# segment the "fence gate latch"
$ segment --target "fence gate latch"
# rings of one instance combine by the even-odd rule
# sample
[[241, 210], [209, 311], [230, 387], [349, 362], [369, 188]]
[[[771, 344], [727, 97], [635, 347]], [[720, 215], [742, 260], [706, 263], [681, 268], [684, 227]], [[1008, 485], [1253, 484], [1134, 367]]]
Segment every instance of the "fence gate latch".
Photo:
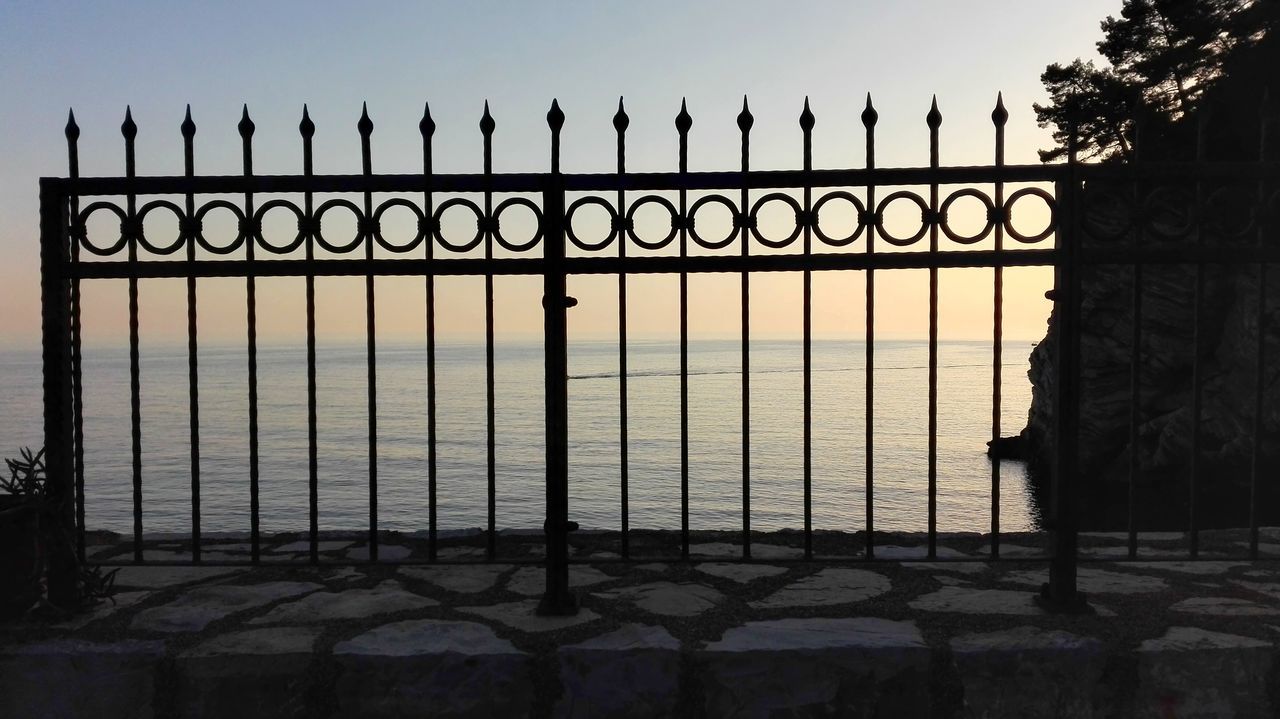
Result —
[[[564, 296], [564, 308], [572, 308], [578, 305], [578, 301], [577, 298], [569, 296]], [[544, 309], [549, 307], [548, 297], [544, 295], [542, 302]]]

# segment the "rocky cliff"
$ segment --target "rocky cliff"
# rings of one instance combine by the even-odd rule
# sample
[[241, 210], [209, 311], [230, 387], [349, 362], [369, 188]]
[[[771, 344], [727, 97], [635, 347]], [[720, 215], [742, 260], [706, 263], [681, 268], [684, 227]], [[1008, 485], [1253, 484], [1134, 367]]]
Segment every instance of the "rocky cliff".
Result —
[[[1097, 265], [1082, 269], [1081, 342], [1080, 467], [1083, 487], [1082, 525], [1088, 528], [1124, 529], [1129, 507], [1130, 453], [1137, 451], [1139, 468], [1134, 486], [1134, 517], [1139, 529], [1179, 529], [1188, 526], [1193, 428], [1193, 363], [1196, 348], [1195, 317], [1196, 269], [1186, 265], [1147, 265], [1142, 267], [1137, 447], [1130, 442], [1134, 266]], [[1256, 265], [1206, 265], [1200, 308], [1202, 404], [1198, 522], [1202, 527], [1248, 525], [1255, 395], [1259, 284]], [[1259, 515], [1263, 524], [1280, 522], [1280, 268], [1271, 265], [1265, 285], [1265, 365], [1263, 371], [1263, 463], [1258, 478]], [[1034, 393], [1027, 426], [1022, 433], [1038, 484], [1045, 490], [1052, 453], [1053, 400], [1056, 372], [1056, 318], [1050, 316], [1046, 338], [1032, 351], [1029, 374]], [[1202, 242], [1212, 246], [1260, 242], [1257, 230], [1232, 240], [1205, 230], [1172, 241], [1151, 230], [1150, 221], [1138, 240], [1145, 247], [1171, 246], [1179, 242]], [[1084, 236], [1085, 247], [1120, 242], [1132, 247], [1136, 231], [1108, 240]], [[1278, 240], [1274, 225], [1265, 225], [1267, 244]], [[1107, 224], [1104, 219], [1086, 217], [1085, 227]], [[1165, 207], [1172, 212], [1186, 214], [1185, 208]]]

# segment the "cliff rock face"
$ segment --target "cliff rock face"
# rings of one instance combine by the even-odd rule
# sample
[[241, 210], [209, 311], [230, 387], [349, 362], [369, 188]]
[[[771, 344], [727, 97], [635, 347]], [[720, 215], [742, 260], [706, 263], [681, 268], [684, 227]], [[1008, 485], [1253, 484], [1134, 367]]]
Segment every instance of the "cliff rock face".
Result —
[[[1180, 529], [1188, 527], [1193, 428], [1193, 362], [1195, 354], [1195, 308], [1196, 268], [1186, 265], [1146, 265], [1142, 267], [1137, 450], [1140, 470], [1134, 485], [1133, 517], [1139, 529]], [[1259, 285], [1256, 265], [1211, 265], [1204, 268], [1200, 332], [1202, 389], [1199, 487], [1197, 491], [1198, 526], [1248, 526], [1255, 398]], [[1080, 465], [1083, 504], [1081, 522], [1085, 528], [1125, 529], [1129, 510], [1131, 378], [1134, 267], [1130, 265], [1095, 265], [1082, 268], [1081, 340]], [[1263, 524], [1280, 521], [1280, 267], [1270, 266], [1266, 280], [1263, 391], [1263, 460], [1258, 479], [1258, 516]], [[1031, 353], [1029, 374], [1034, 394], [1024, 435], [1037, 481], [1047, 488], [1053, 448], [1053, 408], [1056, 374], [1056, 319], [1051, 315], [1047, 335]], [[1211, 247], [1259, 242], [1254, 231], [1244, 238], [1230, 240], [1205, 234], [1199, 241]], [[1170, 241], [1148, 231], [1142, 239], [1143, 247], [1173, 246], [1177, 242], [1196, 242], [1194, 235]], [[1111, 240], [1132, 248], [1133, 232]], [[1105, 241], [1085, 236], [1083, 247], [1102, 247]], [[1275, 242], [1275, 230], [1269, 228], [1266, 243]]]

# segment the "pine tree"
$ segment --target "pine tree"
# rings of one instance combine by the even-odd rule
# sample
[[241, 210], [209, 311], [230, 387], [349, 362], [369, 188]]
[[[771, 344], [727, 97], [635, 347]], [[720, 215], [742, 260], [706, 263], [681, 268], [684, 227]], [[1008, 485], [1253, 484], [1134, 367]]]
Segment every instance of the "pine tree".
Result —
[[1125, 0], [1119, 17], [1107, 17], [1101, 24], [1103, 38], [1096, 46], [1108, 65], [1104, 67], [1078, 59], [1067, 65], [1051, 64], [1040, 77], [1052, 100], [1046, 105], [1033, 105], [1040, 127], [1053, 127], [1055, 147], [1039, 152], [1042, 162], [1063, 158], [1070, 133], [1074, 130], [1081, 157], [1108, 160], [1133, 159], [1133, 117], [1142, 113], [1144, 157], [1167, 155], [1187, 145], [1187, 119], [1207, 105], [1231, 118], [1237, 134], [1256, 120], [1256, 107], [1265, 85], [1275, 86], [1276, 50], [1279, 39], [1274, 31], [1280, 24], [1280, 0]]

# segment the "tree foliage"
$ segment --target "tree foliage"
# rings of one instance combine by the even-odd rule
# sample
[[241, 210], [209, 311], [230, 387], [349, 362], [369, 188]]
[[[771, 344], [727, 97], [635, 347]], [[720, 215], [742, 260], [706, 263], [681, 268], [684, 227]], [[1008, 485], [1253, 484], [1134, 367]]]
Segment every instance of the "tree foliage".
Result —
[[1224, 124], [1236, 126], [1225, 135], [1238, 135], [1247, 122], [1240, 122], [1247, 114], [1256, 129], [1257, 107], [1265, 86], [1275, 84], [1278, 39], [1274, 30], [1280, 23], [1280, 0], [1125, 0], [1119, 17], [1108, 17], [1100, 23], [1104, 38], [1096, 44], [1106, 66], [1078, 59], [1068, 64], [1050, 64], [1040, 78], [1051, 98], [1047, 105], [1033, 105], [1040, 127], [1052, 127], [1055, 147], [1039, 152], [1042, 162], [1063, 158], [1073, 131], [1080, 158], [1126, 160], [1134, 158], [1134, 120], [1142, 125], [1143, 156], [1165, 155], [1187, 140], [1189, 120], [1208, 108], [1228, 119]]

